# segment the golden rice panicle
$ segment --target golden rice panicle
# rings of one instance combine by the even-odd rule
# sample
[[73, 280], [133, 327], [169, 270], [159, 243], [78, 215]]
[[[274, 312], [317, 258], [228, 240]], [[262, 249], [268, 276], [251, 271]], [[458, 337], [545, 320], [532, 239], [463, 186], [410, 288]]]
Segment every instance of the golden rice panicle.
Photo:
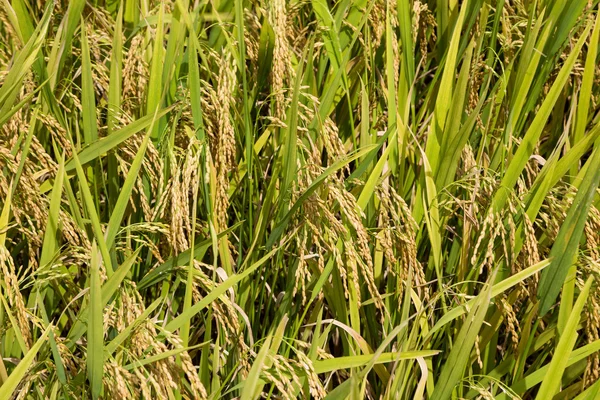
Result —
[[504, 317], [505, 321], [505, 327], [507, 332], [507, 336], [504, 345], [503, 344], [505, 352], [508, 345], [512, 346], [513, 351], [517, 351], [516, 350], [519, 344], [520, 332], [521, 330], [519, 321], [516, 313], [507, 296], [502, 296], [498, 302], [498, 306], [502, 313]]
[[309, 268], [307, 260], [308, 256], [306, 250], [307, 246], [308, 234], [307, 230], [305, 228], [295, 236], [296, 245], [298, 249], [298, 264], [295, 273], [295, 283], [293, 291], [293, 296], [295, 296], [299, 289], [302, 297], [302, 303], [306, 304], [306, 283], [309, 278]]
[[[8, 4], [4, 2], [0, 4], [0, 37], [3, 43], [17, 43], [21, 42], [17, 33], [13, 27], [10, 21], [7, 8]], [[0, 54], [0, 66], [4, 66], [9, 59], [9, 57], [5, 54]], [[0, 82], [2, 82], [1, 78]], [[4, 70], [4, 68], [1, 69]]]
[[[297, 364], [300, 369], [302, 373], [306, 374], [309, 386], [309, 393], [311, 398], [318, 399], [322, 399], [326, 397], [326, 392], [324, 387], [317, 374], [316, 374], [312, 360], [301, 351], [297, 351], [296, 354], [298, 358]], [[306, 392], [305, 395], [309, 395]]]
[[[228, 346], [235, 346], [236, 353], [242, 356], [241, 365], [240, 371], [243, 375], [247, 374], [251, 367], [246, 361], [243, 355], [249, 350], [249, 346], [245, 343], [243, 331], [244, 324], [247, 320], [241, 322], [239, 316], [240, 308], [236, 301], [235, 296], [230, 292], [228, 296], [221, 296], [219, 300], [212, 303], [213, 311], [213, 317], [218, 328], [218, 337]], [[198, 262], [194, 262], [195, 271], [193, 293], [192, 293], [194, 302], [199, 302], [202, 298], [201, 292], [209, 293], [216, 288], [216, 283], [209, 277], [205, 271], [206, 268], [211, 269], [214, 267]], [[185, 273], [187, 277], [187, 270], [186, 269]]]
[[405, 281], [412, 277], [415, 286], [424, 299], [428, 299], [429, 295], [423, 268], [417, 257], [416, 233], [417, 225], [408, 206], [402, 197], [389, 184], [383, 183], [376, 191], [381, 202], [378, 220], [381, 229], [379, 237], [379, 242], [382, 247], [387, 263], [387, 272], [397, 277], [397, 290], [402, 293]]
[[[591, 344], [600, 339], [600, 287], [597, 283], [600, 275], [600, 212], [596, 207], [592, 206], [589, 212], [589, 217], [586, 221], [584, 229], [585, 237], [585, 254], [581, 259], [579, 269], [587, 276], [591, 275], [595, 277], [596, 283], [592, 288], [587, 306], [584, 310], [586, 316], [584, 328], [587, 339], [587, 343]], [[597, 352], [588, 357], [586, 366], [584, 382], [589, 386], [600, 379], [600, 356]]]
[[283, 399], [291, 400], [296, 398], [295, 391], [296, 388], [301, 388], [300, 378], [296, 369], [290, 362], [290, 360], [280, 355], [277, 354], [269, 356], [271, 366], [269, 367], [263, 366], [261, 374], [266, 380], [274, 385]]
[[[348, 268], [347, 272], [356, 289], [356, 293], [360, 293], [360, 288], [358, 283], [359, 277], [359, 272], [367, 286], [368, 291], [375, 301], [375, 305], [379, 308], [383, 308], [383, 302], [380, 294], [375, 282], [373, 272], [374, 265], [369, 244], [370, 238], [358, 210], [359, 208], [353, 195], [337, 185], [333, 184], [329, 187], [330, 191], [330, 201], [338, 204], [347, 226], [349, 226], [355, 235], [355, 238], [349, 235], [349, 230], [344, 239], [344, 249], [346, 256], [346, 264]], [[358, 300], [360, 306], [360, 297]]]
[[209, 86], [204, 89], [204, 103], [206, 110], [207, 131], [209, 136], [209, 143], [216, 173], [216, 197], [214, 206], [217, 217], [218, 230], [224, 230], [227, 226], [227, 212], [229, 205], [229, 175], [235, 166], [236, 146], [235, 132], [231, 113], [234, 106], [233, 100], [237, 87], [236, 65], [230, 52], [226, 52], [221, 56], [212, 53], [211, 57], [222, 69], [216, 80], [216, 90]]
[[12, 257], [4, 245], [0, 245], [0, 272], [5, 285], [5, 290], [9, 303], [12, 308], [12, 311], [15, 315], [18, 327], [25, 342], [29, 347], [32, 343], [32, 339], [29, 318], [30, 320], [29, 313], [25, 306], [24, 298], [19, 287], [19, 282]]
[[149, 66], [145, 59], [144, 37], [140, 32], [131, 39], [131, 44], [127, 53], [123, 59], [123, 76], [122, 107], [126, 114], [131, 115], [135, 115], [146, 94], [146, 90], [149, 78]]
[[200, 400], [207, 399], [208, 397], [206, 390], [204, 386], [198, 377], [198, 372], [194, 366], [192, 362], [191, 358], [187, 351], [180, 353], [182, 367], [191, 385], [191, 390], [194, 400]]
[[437, 38], [436, 32], [437, 22], [435, 16], [429, 8], [428, 4], [424, 4], [424, 1], [415, 0], [413, 4], [413, 38], [418, 43], [418, 47], [420, 52], [420, 56], [422, 63], [426, 63], [428, 59], [430, 41], [435, 44]]
[[169, 236], [172, 248], [178, 253], [189, 249], [189, 239], [192, 233], [192, 223], [196, 223], [189, 217], [192, 213], [192, 198], [191, 194], [198, 185], [199, 179], [199, 172], [200, 152], [198, 148], [197, 140], [190, 140], [187, 148], [182, 156], [183, 159], [172, 163], [173, 176], [169, 185], [170, 197], [170, 229]]
[[274, 61], [271, 72], [271, 91], [274, 95], [274, 117], [282, 121], [286, 120], [285, 119], [287, 103], [288, 103], [286, 92], [294, 78], [294, 70], [291, 63], [291, 52], [287, 36], [289, 20], [288, 22], [287, 3], [285, 0], [270, 0], [268, 6], [267, 15], [275, 36], [275, 42], [273, 52], [273, 59]]
[[[600, 303], [600, 291], [597, 285], [590, 297], [589, 303], [585, 310], [586, 315], [585, 330], [587, 338], [587, 342], [591, 344], [600, 339], [600, 315], [599, 311]], [[600, 355], [596, 352], [588, 357], [587, 362], [584, 381], [588, 386], [600, 379]]]
[[369, 22], [372, 32], [372, 38], [374, 43], [380, 43], [384, 34], [385, 30], [387, 0], [376, 0], [372, 6], [371, 12], [369, 15]]
[[[599, 72], [594, 53], [600, 25], [598, 1], [501, 1], [350, 0], [104, 1], [1, 0], [0, 13], [0, 291], [7, 309], [0, 308], [0, 395], [11, 399], [116, 398], [167, 399], [363, 397], [367, 399], [428, 398], [518, 399], [586, 396], [600, 377], [600, 291], [596, 282], [588, 293], [582, 291], [589, 278], [600, 275], [600, 217], [597, 192]], [[101, 248], [101, 317], [90, 302], [91, 239]], [[97, 374], [86, 380], [86, 365], [95, 349], [104, 347]], [[102, 319], [99, 347], [87, 331], [89, 318]], [[83, 36], [89, 44], [91, 87], [83, 57]], [[575, 281], [571, 280], [569, 260], [556, 254], [577, 255]], [[98, 141], [87, 141], [89, 119], [97, 124]], [[157, 122], [148, 117], [148, 100], [161, 108]], [[583, 294], [588, 297], [581, 313], [569, 313]], [[94, 98], [96, 110], [85, 110], [84, 92]], [[564, 368], [560, 360], [581, 357], [580, 363]], [[66, 167], [63, 181], [56, 179], [61, 165]], [[40, 340], [50, 323], [53, 335]]]
[[105, 364], [106, 373], [103, 378], [104, 388], [107, 390], [111, 397], [123, 399], [132, 398], [133, 396], [129, 388], [128, 382], [131, 382], [135, 379], [133, 374], [126, 370], [115, 362], [113, 361]]
[[249, 8], [245, 9], [244, 16], [245, 31], [244, 32], [244, 41], [247, 57], [251, 65], [250, 76], [256, 76], [259, 65], [259, 59], [258, 59], [260, 43], [260, 34], [262, 27], [260, 19], [260, 15], [265, 14], [265, 10], [261, 9], [257, 4], [255, 9]]

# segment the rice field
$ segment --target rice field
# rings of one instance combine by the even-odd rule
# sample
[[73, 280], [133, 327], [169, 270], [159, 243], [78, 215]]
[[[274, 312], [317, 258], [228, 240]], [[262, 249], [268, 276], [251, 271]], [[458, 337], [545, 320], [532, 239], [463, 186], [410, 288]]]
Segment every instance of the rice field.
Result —
[[600, 0], [30, 0], [0, 0], [0, 399], [405, 399], [600, 400], [600, 118]]

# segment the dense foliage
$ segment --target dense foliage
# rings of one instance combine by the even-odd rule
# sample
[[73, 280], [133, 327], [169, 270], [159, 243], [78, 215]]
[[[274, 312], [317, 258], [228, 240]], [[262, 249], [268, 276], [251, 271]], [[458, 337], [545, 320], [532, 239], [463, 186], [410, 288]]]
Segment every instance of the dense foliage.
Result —
[[594, 279], [600, 271], [600, 89], [598, 0], [127, 0], [0, 1], [0, 399], [192, 398], [464, 399], [600, 399], [600, 289]]

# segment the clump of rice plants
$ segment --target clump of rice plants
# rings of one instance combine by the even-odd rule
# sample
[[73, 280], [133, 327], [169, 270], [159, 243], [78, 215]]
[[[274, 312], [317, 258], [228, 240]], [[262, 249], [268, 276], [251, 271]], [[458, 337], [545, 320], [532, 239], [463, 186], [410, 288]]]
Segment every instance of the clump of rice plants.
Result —
[[598, 0], [197, 0], [47, 1], [1, 0], [0, 17], [0, 399], [432, 399], [600, 399], [600, 196], [600, 16]]

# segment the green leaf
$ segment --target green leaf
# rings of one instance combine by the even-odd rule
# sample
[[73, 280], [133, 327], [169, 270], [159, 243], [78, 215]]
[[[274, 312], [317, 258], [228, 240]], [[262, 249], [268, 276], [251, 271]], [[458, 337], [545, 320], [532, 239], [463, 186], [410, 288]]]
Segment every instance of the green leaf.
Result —
[[[152, 125], [154, 120], [163, 116], [167, 113], [172, 110], [173, 106], [172, 106], [159, 111], [155, 114], [145, 116], [116, 131], [110, 135], [102, 138], [90, 144], [82, 149], [78, 154], [79, 162], [83, 165], [100, 157], [140, 131], [147, 128]], [[71, 171], [76, 168], [75, 166], [75, 162], [72, 158], [66, 165], [65, 168], [67, 172]]]
[[[109, 304], [111, 298], [116, 293], [125, 277], [127, 276], [138, 257], [141, 247], [125, 260], [125, 261], [106, 281], [102, 286], [101, 292], [102, 308]], [[85, 324], [87, 321], [89, 310], [85, 305], [81, 310], [79, 314], [81, 317], [76, 320], [69, 333], [69, 338], [71, 343], [75, 342], [86, 333], [86, 328]]]
[[[164, 57], [163, 37], [164, 35], [164, 2], [160, 3], [157, 26], [154, 39], [154, 45], [152, 53], [152, 59], [150, 73], [150, 81], [152, 84], [148, 86], [147, 103], [146, 111], [148, 115], [154, 114], [158, 110], [160, 109], [163, 87], [162, 77], [164, 68], [166, 67], [170, 68], [170, 65], [168, 66], [163, 65]], [[153, 141], [154, 140], [158, 140], [160, 131], [158, 126], [154, 125], [150, 130]]]
[[260, 393], [257, 393], [260, 379], [260, 374], [269, 353], [272, 336], [268, 335], [265, 339], [260, 350], [255, 358], [247, 377], [244, 381], [244, 384], [240, 400], [253, 400], [259, 398]]
[[434, 131], [428, 137], [426, 148], [426, 152], [432, 171], [437, 171], [439, 164], [439, 156], [443, 139], [443, 134], [445, 127], [448, 114], [451, 107], [454, 90], [454, 82], [462, 28], [466, 13], [469, 8], [469, 1], [464, 1], [461, 6], [460, 12], [456, 23], [453, 29], [451, 40], [443, 65], [443, 70], [435, 105], [434, 117], [432, 122]]
[[202, 343], [194, 346], [184, 347], [174, 349], [170, 350], [151, 356], [149, 356], [126, 365], [123, 368], [130, 371], [158, 361], [171, 357], [175, 356], [185, 351], [193, 350], [194, 349], [205, 345], [208, 343]]
[[15, 335], [15, 339], [22, 353], [25, 354], [27, 353], [29, 349], [27, 343], [26, 345], [25, 339], [17, 321], [13, 314], [12, 310], [4, 296], [0, 296], [0, 301], [1, 301], [11, 326], [13, 330]]
[[12, 398], [15, 391], [25, 377], [29, 369], [32, 365], [38, 352], [45, 342], [50, 331], [54, 327], [49, 326], [41, 336], [18, 364], [8, 378], [2, 385], [0, 388], [0, 400], [8, 400]]
[[272, 232], [267, 242], [267, 247], [271, 247], [281, 236], [291, 218], [294, 214], [310, 196], [325, 180], [329, 176], [349, 163], [368, 153], [374, 146], [371, 146], [357, 151], [343, 160], [340, 160], [334, 163], [315, 179], [281, 220]]
[[106, 243], [104, 239], [97, 210], [88, 184], [86, 176], [82, 168], [78, 155], [74, 153], [73, 159], [79, 181], [84, 204], [90, 218], [93, 232], [98, 246], [101, 252], [107, 275], [110, 276], [113, 272], [111, 260]]
[[596, 148], [588, 161], [589, 168], [581, 184], [573, 202], [561, 227], [550, 252], [551, 264], [541, 275], [537, 293], [540, 303], [540, 316], [545, 315], [553, 305], [559, 293], [569, 269], [576, 261], [579, 245], [589, 210], [600, 181], [600, 148]]
[[91, 256], [90, 279], [90, 289], [89, 312], [87, 334], [87, 375], [90, 383], [92, 396], [93, 399], [99, 399], [102, 389], [102, 385], [104, 358], [104, 345], [103, 308], [102, 295], [99, 266], [99, 256], [96, 244], [93, 242]]
[[326, 48], [334, 73], [340, 68], [342, 61], [342, 52], [336, 26], [327, 4], [325, 0], [312, 0], [311, 2], [319, 23], [322, 27], [322, 32]]
[[125, 277], [127, 276], [135, 262], [137, 261], [141, 248], [140, 247], [130, 255], [102, 286], [101, 294], [102, 302], [103, 307], [108, 304], [112, 296], [116, 293]]
[[268, 253], [241, 273], [233, 275], [228, 278], [222, 283], [215, 288], [202, 299], [173, 319], [165, 326], [165, 330], [169, 332], [173, 332], [180, 328], [187, 321], [194, 317], [198, 313], [209, 305], [230, 288], [248, 276], [257, 269], [264, 263], [271, 258], [274, 253], [280, 249], [276, 248]]
[[82, 97], [81, 99], [83, 123], [83, 131], [84, 141], [87, 145], [98, 139], [98, 135], [96, 117], [96, 105], [92, 69], [89, 50], [90, 51], [85, 27], [85, 23], [82, 19], [81, 28], [81, 34], [82, 68]]
[[38, 57], [38, 54], [44, 42], [48, 28], [53, 9], [53, 2], [48, 2], [41, 20], [30, 38], [15, 58], [7, 75], [3, 77], [3, 83], [0, 89], [0, 118], [8, 113], [22, 88], [21, 84], [25, 76]]
[[123, 3], [121, 2], [116, 20], [114, 31], [112, 46], [108, 100], [107, 115], [107, 128], [109, 136], [114, 131], [121, 105], [122, 77], [122, 60], [123, 44], [122, 33], [123, 23]]
[[144, 138], [133, 161], [130, 166], [126, 179], [121, 188], [107, 227], [105, 240], [108, 248], [112, 247], [125, 213], [127, 206], [131, 199], [131, 194], [135, 183], [138, 178], [138, 174], [141, 168], [145, 155], [146, 150], [150, 139], [150, 133], [155, 123], [156, 119], [153, 119], [149, 129]]
[[536, 399], [542, 400], [551, 398], [558, 392], [563, 374], [568, 364], [568, 360], [575, 345], [578, 336], [577, 329], [582, 312], [587, 300], [594, 279], [591, 275], [587, 281], [578, 298], [569, 317], [566, 325], [555, 350], [547, 372], [537, 395]]
[[56, 87], [57, 80], [60, 76], [65, 63], [67, 59], [71, 54], [71, 47], [74, 35], [81, 18], [86, 2], [85, 0], [73, 0], [68, 3], [66, 14], [62, 19], [59, 31], [61, 35], [57, 35], [57, 40], [54, 41], [52, 50], [48, 62], [48, 72], [52, 78], [51, 83], [52, 90]]
[[[175, 268], [189, 263], [191, 259], [192, 249], [189, 249], [168, 260], [151, 271], [145, 276], [142, 279], [137, 285], [139, 290], [146, 288], [151, 285], [154, 284], [162, 278], [166, 276]], [[212, 237], [196, 244], [193, 252], [195, 257], [197, 257], [203, 253], [212, 243]], [[240, 226], [243, 222], [238, 222], [238, 223], [224, 231], [219, 233], [216, 238], [220, 239], [230, 233]]]
[[[544, 367], [538, 368], [511, 386], [511, 390], [517, 394], [521, 394], [537, 385], [543, 381], [547, 374], [549, 369], [549, 365], [545, 365]], [[600, 351], [600, 339], [591, 343], [581, 347], [571, 352], [567, 362], [566, 367], [569, 367], [585, 359], [591, 355]], [[509, 400], [509, 397], [504, 393], [497, 395], [496, 400]]]
[[62, 196], [63, 184], [65, 172], [64, 164], [64, 160], [61, 158], [59, 165], [50, 199], [50, 204], [41, 253], [39, 263], [42, 266], [46, 265], [53, 259], [59, 248], [58, 235], [60, 227], [59, 226], [59, 215]]
[[596, 66], [596, 62], [598, 51], [598, 43], [600, 40], [600, 12], [597, 12], [595, 24], [589, 42], [581, 86], [579, 93], [576, 119], [573, 137], [573, 144], [578, 143], [583, 138], [588, 120], [592, 92]]
[[508, 198], [510, 192], [516, 183], [532, 153], [535, 147], [558, 98], [571, 73], [589, 31], [590, 27], [589, 24], [565, 62], [544, 101], [537, 112], [534, 119], [522, 140], [509, 164], [502, 180], [500, 186], [492, 200], [492, 210], [497, 211], [501, 210]]
[[292, 183], [296, 180], [297, 176], [296, 172], [297, 166], [297, 139], [298, 117], [298, 105], [300, 93], [300, 85], [302, 81], [302, 70], [303, 62], [300, 62], [296, 71], [296, 80], [294, 86], [290, 107], [287, 112], [286, 128], [283, 129], [284, 143], [281, 152], [281, 163], [283, 168], [282, 185], [281, 190], [282, 194], [280, 198], [281, 202], [280, 210], [285, 213], [289, 207], [288, 203], [291, 196]]
[[467, 315], [464, 323], [455, 339], [453, 347], [449, 355], [442, 368], [433, 393], [431, 397], [432, 400], [439, 400], [451, 398], [454, 388], [460, 381], [471, 355], [475, 342], [485, 318], [491, 297], [492, 287], [489, 283], [487, 286], [476, 298], [473, 306]]
[[[515, 274], [492, 286], [491, 299], [505, 292], [519, 283], [524, 281], [528, 278], [541, 271], [549, 265], [550, 265], [550, 260], [546, 259]], [[430, 337], [448, 323], [466, 313], [474, 307], [476, 299], [471, 299], [464, 305], [452, 309], [445, 313], [444, 314], [427, 334], [426, 339]]]
[[[365, 366], [375, 357], [371, 354], [365, 355], [338, 357], [313, 362], [316, 374], [340, 370], [341, 369], [348, 369]], [[398, 352], [383, 353], [378, 357], [376, 358], [375, 363], [379, 364], [384, 363], [395, 362], [403, 360], [415, 359], [419, 357], [431, 357], [440, 353], [440, 351], [434, 350], [424, 350], [420, 351]]]
[[146, 322], [149, 316], [165, 299], [161, 297], [157, 299], [150, 305], [130, 324], [125, 327], [119, 334], [106, 345], [104, 349], [107, 356], [111, 356], [117, 349], [131, 334], [141, 323]]

